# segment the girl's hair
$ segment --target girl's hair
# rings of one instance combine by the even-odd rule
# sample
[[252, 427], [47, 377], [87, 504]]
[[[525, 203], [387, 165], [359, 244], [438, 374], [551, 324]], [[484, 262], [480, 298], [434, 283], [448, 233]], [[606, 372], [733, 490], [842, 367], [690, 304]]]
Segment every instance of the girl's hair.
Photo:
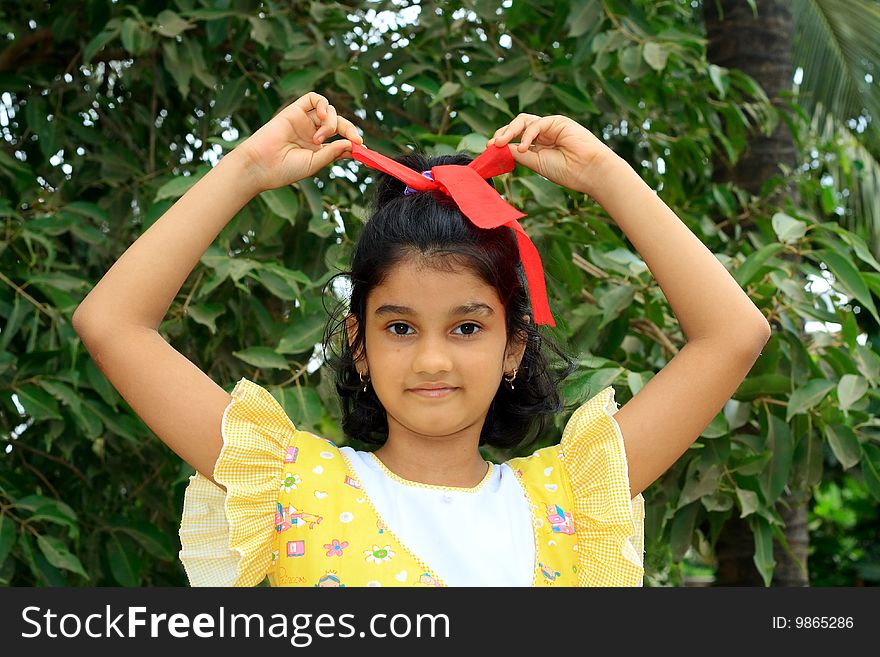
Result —
[[[371, 214], [354, 249], [350, 271], [337, 274], [328, 283], [340, 276], [349, 277], [351, 286], [350, 302], [342, 301], [332, 313], [324, 335], [325, 356], [336, 377], [336, 388], [341, 398], [343, 430], [347, 436], [367, 443], [384, 444], [388, 434], [387, 414], [371, 385], [365, 393], [352, 354], [366, 353], [364, 334], [367, 300], [370, 291], [382, 282], [393, 267], [411, 257], [429, 258], [431, 267], [451, 271], [456, 266], [467, 268], [496, 290], [505, 310], [508, 345], [517, 335], [527, 343], [512, 391], [501, 379], [481, 432], [480, 443], [502, 448], [523, 447], [530, 430], [535, 429], [529, 445], [543, 432], [548, 416], [562, 411], [563, 403], [557, 385], [576, 368], [575, 362], [550, 338], [543, 336], [532, 321], [527, 322], [523, 316], [533, 317], [524, 282], [525, 278], [514, 231], [506, 226], [486, 230], [474, 226], [451, 199], [438, 192], [420, 192], [405, 196], [403, 182], [382, 172], [377, 172], [378, 178]], [[466, 165], [474, 159], [463, 153], [430, 157], [414, 152], [394, 159], [417, 171], [429, 170], [433, 166], [448, 164]], [[356, 335], [351, 346], [346, 331], [346, 318], [350, 313], [357, 319]], [[551, 371], [547, 351], [553, 351], [563, 362], [558, 374]]]

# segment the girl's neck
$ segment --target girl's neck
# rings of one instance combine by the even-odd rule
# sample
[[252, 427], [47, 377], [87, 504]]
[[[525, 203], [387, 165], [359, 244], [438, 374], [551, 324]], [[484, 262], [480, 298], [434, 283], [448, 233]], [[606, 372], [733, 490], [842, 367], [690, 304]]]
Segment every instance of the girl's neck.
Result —
[[413, 445], [402, 446], [390, 439], [383, 446], [374, 452], [388, 470], [400, 477], [409, 481], [431, 485], [461, 488], [473, 488], [480, 484], [486, 476], [489, 466], [476, 449], [466, 449], [460, 450], [423, 443], [417, 446]]

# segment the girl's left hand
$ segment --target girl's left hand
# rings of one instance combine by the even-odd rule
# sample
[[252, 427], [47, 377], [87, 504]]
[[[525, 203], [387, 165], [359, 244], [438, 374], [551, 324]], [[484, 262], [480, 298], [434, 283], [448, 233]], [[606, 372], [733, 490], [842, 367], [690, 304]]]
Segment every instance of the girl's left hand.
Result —
[[511, 123], [498, 129], [489, 141], [488, 145], [505, 146], [512, 140], [519, 138], [520, 143], [508, 146], [515, 160], [540, 174], [549, 180], [573, 190], [588, 193], [597, 183], [595, 172], [602, 161], [615, 153], [585, 128], [570, 118], [560, 115], [541, 117], [521, 112]]

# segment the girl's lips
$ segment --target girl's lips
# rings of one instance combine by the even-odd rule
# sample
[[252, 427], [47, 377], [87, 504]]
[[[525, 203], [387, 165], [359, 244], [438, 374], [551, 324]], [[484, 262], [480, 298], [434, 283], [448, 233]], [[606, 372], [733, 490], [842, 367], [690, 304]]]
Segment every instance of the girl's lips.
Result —
[[431, 389], [416, 388], [409, 390], [419, 396], [430, 398], [435, 398], [446, 397], [454, 392], [459, 388], [447, 388]]

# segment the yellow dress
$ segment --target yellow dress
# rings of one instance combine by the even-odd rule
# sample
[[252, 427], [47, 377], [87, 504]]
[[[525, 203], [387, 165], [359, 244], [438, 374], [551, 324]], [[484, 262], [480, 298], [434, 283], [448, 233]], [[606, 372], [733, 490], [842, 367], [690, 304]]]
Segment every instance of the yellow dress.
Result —
[[[403, 543], [393, 527], [388, 527], [362, 485], [348, 457], [330, 441], [295, 427], [270, 392], [244, 377], [236, 385], [222, 421], [224, 444], [213, 477], [226, 488], [226, 492], [198, 473], [192, 476], [186, 491], [180, 529], [181, 549], [179, 556], [192, 586], [254, 586], [267, 576], [272, 586], [447, 586], [441, 575]], [[532, 586], [641, 586], [643, 577], [644, 533], [644, 500], [641, 494], [631, 499], [623, 440], [613, 414], [617, 408], [612, 387], [607, 387], [578, 408], [568, 421], [559, 444], [507, 462], [515, 474], [531, 509], [535, 551]]]

